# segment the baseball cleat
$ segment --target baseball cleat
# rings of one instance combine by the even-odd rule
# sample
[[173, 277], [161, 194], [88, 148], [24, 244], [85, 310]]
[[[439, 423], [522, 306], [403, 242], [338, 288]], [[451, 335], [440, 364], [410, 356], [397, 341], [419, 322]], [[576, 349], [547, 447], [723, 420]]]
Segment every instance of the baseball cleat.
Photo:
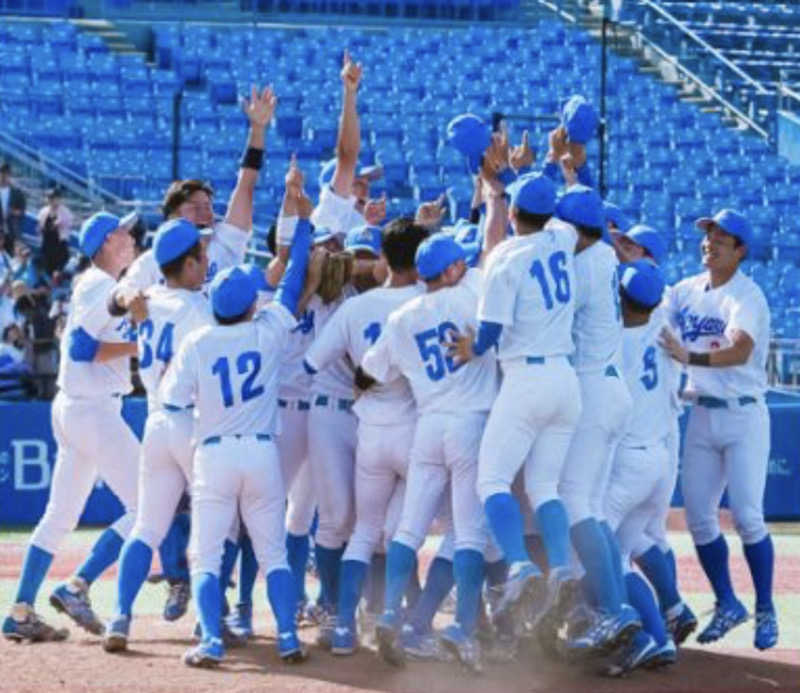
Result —
[[213, 668], [219, 665], [223, 658], [225, 653], [224, 645], [221, 639], [217, 638], [210, 639], [201, 641], [200, 643], [187, 651], [183, 656], [183, 662], [188, 666], [202, 668]]
[[66, 614], [79, 626], [90, 633], [101, 636], [105, 630], [104, 626], [92, 609], [88, 594], [88, 590], [84, 588], [74, 593], [65, 583], [58, 586], [51, 595], [49, 600], [51, 605], [59, 612]]
[[335, 655], [352, 655], [358, 647], [358, 642], [354, 626], [335, 626], [333, 634], [331, 648], [331, 653]]
[[358, 623], [358, 631], [360, 638], [360, 646], [374, 649], [377, 645], [375, 638], [375, 628], [380, 614], [373, 613], [364, 608], [359, 608], [357, 613]]
[[584, 634], [569, 641], [567, 647], [571, 655], [580, 657], [585, 656], [591, 656], [608, 653], [625, 644], [641, 629], [642, 625], [637, 612], [629, 605], [623, 604], [619, 614], [605, 614], [601, 613], [595, 621]]
[[29, 605], [23, 605], [27, 608], [24, 620], [18, 620], [12, 615], [7, 616], [3, 622], [2, 629], [3, 636], [7, 639], [19, 643], [24, 641], [35, 642], [54, 642], [66, 640], [70, 632], [65, 628], [54, 628], [43, 621], [33, 610]]
[[321, 625], [325, 618], [326, 612], [324, 608], [314, 603], [308, 603], [304, 601], [298, 602], [296, 622], [298, 628], [311, 627], [315, 627]]
[[130, 616], [120, 615], [107, 623], [103, 638], [102, 645], [105, 651], [110, 653], [123, 651], [127, 649], [127, 642], [129, 635], [130, 624], [131, 620]]
[[537, 587], [544, 584], [544, 578], [536, 566], [529, 562], [521, 565], [509, 578], [503, 586], [502, 595], [498, 601], [494, 617], [499, 618], [504, 614], [515, 610], [528, 595], [534, 596], [537, 591]]
[[169, 584], [168, 594], [163, 613], [164, 620], [169, 621], [175, 621], [179, 619], [186, 613], [191, 595], [190, 583], [187, 581], [176, 581]]
[[254, 633], [252, 623], [252, 604], [248, 603], [238, 603], [225, 619], [228, 630], [236, 637], [246, 639], [253, 637]]
[[337, 615], [326, 612], [325, 616], [322, 622], [320, 623], [316, 640], [316, 644], [323, 649], [331, 649], [333, 642], [334, 633], [337, 621]]
[[516, 636], [506, 633], [498, 633], [489, 644], [483, 647], [485, 659], [490, 662], [501, 663], [509, 662], [515, 660], [519, 651], [519, 642]]
[[677, 659], [677, 647], [672, 637], [668, 635], [666, 643], [658, 648], [648, 656], [642, 664], [643, 667], [649, 669], [658, 669], [676, 663]]
[[407, 658], [418, 661], [431, 661], [450, 662], [454, 661], [453, 655], [443, 647], [441, 640], [435, 633], [431, 632], [423, 634], [417, 633], [412, 626], [407, 624], [403, 628], [400, 637], [400, 644]]
[[713, 617], [708, 625], [697, 637], [698, 642], [704, 644], [713, 642], [718, 640], [725, 636], [730, 630], [746, 621], [748, 617], [747, 611], [742, 603], [735, 599], [729, 604], [716, 603]]
[[456, 657], [461, 664], [472, 672], [479, 674], [483, 672], [483, 666], [481, 656], [481, 649], [478, 640], [473, 636], [468, 636], [457, 622], [447, 627], [439, 634], [443, 647]]
[[286, 663], [300, 663], [307, 659], [308, 655], [306, 650], [294, 631], [285, 633], [280, 633], [278, 639], [278, 650], [281, 660]]
[[380, 656], [388, 663], [394, 666], [401, 667], [405, 666], [405, 659], [403, 647], [399, 639], [398, 626], [399, 620], [396, 614], [392, 611], [386, 611], [379, 619], [376, 625], [376, 637]]
[[672, 635], [676, 645], [680, 646], [698, 626], [697, 620], [691, 609], [684, 602], [681, 612], [675, 617], [667, 620], [667, 627]]
[[537, 639], [542, 645], [546, 651], [554, 651], [558, 636], [558, 631], [564, 621], [568, 609], [575, 600], [574, 591], [579, 588], [577, 581], [573, 579], [571, 571], [566, 567], [560, 567], [552, 569], [547, 577], [546, 590], [538, 620], [535, 627]]
[[648, 659], [655, 655], [658, 648], [657, 644], [652, 636], [640, 630], [631, 641], [621, 649], [615, 661], [607, 666], [604, 673], [610, 677], [621, 677], [631, 672], [637, 668], [644, 666]]
[[762, 610], [757, 610], [755, 615], [756, 623], [755, 627], [754, 646], [760, 650], [765, 650], [774, 647], [777, 643], [779, 635], [777, 617], [774, 609], [764, 609]]

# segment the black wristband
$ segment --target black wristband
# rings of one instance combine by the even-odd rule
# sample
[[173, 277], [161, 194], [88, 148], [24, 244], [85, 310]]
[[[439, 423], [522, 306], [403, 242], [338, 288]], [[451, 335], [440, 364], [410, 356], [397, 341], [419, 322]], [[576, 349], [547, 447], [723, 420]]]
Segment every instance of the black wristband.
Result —
[[245, 152], [240, 162], [240, 168], [245, 168], [252, 169], [257, 171], [261, 169], [263, 161], [264, 150], [251, 147], [248, 147]]
[[710, 362], [710, 352], [698, 353], [700, 352], [689, 352], [688, 365], [703, 366], [707, 367], [711, 365]]
[[478, 224], [480, 221], [481, 211], [480, 213], [480, 208], [471, 208], [470, 213], [469, 222], [472, 224]]

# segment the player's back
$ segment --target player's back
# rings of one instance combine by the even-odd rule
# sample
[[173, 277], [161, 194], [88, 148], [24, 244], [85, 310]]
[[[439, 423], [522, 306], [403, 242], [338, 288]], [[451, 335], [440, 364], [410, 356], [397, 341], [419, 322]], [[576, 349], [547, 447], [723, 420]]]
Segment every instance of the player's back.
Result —
[[622, 351], [622, 365], [625, 379], [633, 401], [633, 406], [621, 444], [626, 447], [646, 446], [664, 440], [672, 430], [675, 413], [671, 394], [675, 386], [677, 369], [672, 360], [658, 344], [659, 334], [665, 323], [656, 310], [646, 325], [625, 328], [623, 332]]
[[574, 287], [575, 283], [574, 252], [577, 235], [573, 227], [552, 222], [539, 232], [506, 240], [494, 250], [486, 269], [486, 276], [478, 311], [478, 319], [498, 323], [503, 326], [498, 346], [498, 356], [501, 361], [530, 357], [568, 356], [573, 350], [571, 331], [574, 311]]
[[618, 261], [613, 249], [601, 240], [596, 242], [575, 255], [576, 289], [576, 300], [573, 333], [575, 344], [574, 366], [578, 373], [600, 371], [611, 365], [619, 366], [622, 331], [623, 326], [619, 293]]
[[[346, 359], [342, 358], [315, 373], [312, 378], [311, 389], [314, 393], [328, 395], [345, 399], [352, 399], [354, 371], [352, 364]], [[326, 305], [318, 295], [313, 296], [308, 306], [309, 310], [313, 312], [313, 334], [315, 339], [319, 337], [326, 324], [345, 302], [356, 295], [355, 289], [349, 284], [344, 287], [341, 297]]]
[[[435, 412], [489, 411], [496, 396], [498, 385], [498, 374], [495, 354], [492, 349], [465, 364], [458, 364], [450, 357], [444, 344], [451, 341], [466, 328], [477, 329], [476, 313], [483, 273], [477, 269], [469, 269], [456, 286], [443, 288], [420, 295], [401, 306], [389, 317], [386, 336], [391, 342], [392, 360], [398, 364], [400, 372], [407, 378], [416, 401], [419, 415]], [[365, 366], [369, 373], [367, 361]]]
[[229, 325], [216, 325], [199, 328], [189, 335], [174, 362], [175, 370], [169, 370], [162, 381], [160, 396], [164, 403], [179, 407], [191, 406], [192, 402], [196, 408], [195, 436], [198, 443], [213, 436], [277, 434], [277, 401], [280, 365], [289, 330], [294, 326], [295, 321], [283, 307], [273, 303], [260, 312], [250, 321]]
[[191, 332], [199, 327], [214, 323], [207, 300], [201, 292], [178, 288], [169, 288], [163, 285], [157, 285], [148, 290], [148, 316], [138, 327], [138, 341], [139, 374], [148, 396], [148, 413], [161, 409], [161, 404], [158, 397], [158, 387], [168, 365], [184, 340]]

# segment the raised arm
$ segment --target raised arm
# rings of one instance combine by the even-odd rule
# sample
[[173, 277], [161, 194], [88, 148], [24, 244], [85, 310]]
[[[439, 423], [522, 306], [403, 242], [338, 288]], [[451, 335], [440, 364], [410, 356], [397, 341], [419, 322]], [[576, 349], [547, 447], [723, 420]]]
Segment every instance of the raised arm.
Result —
[[360, 149], [360, 125], [357, 109], [357, 94], [362, 76], [362, 68], [360, 64], [353, 62], [347, 50], [345, 49], [341, 74], [343, 85], [343, 98], [336, 147], [336, 167], [331, 184], [333, 191], [341, 197], [349, 197], [351, 193]]
[[276, 229], [276, 255], [270, 262], [267, 269], [267, 281], [272, 286], [277, 286], [283, 275], [289, 258], [289, 251], [297, 221], [297, 201], [303, 190], [304, 184], [304, 176], [297, 164], [296, 156], [292, 154], [288, 171], [285, 177], [285, 189]]
[[236, 184], [228, 204], [225, 220], [228, 224], [249, 233], [252, 225], [254, 191], [259, 171], [263, 162], [265, 139], [265, 131], [273, 116], [277, 100], [270, 86], [265, 88], [260, 92], [254, 85], [251, 92], [251, 97], [243, 101], [243, 109], [250, 123], [245, 152], [241, 161]]
[[286, 269], [276, 290], [274, 300], [282, 304], [292, 315], [296, 314], [299, 301], [301, 297], [307, 270], [311, 245], [312, 228], [309, 220], [312, 210], [311, 201], [302, 192], [297, 198], [297, 213], [298, 219], [290, 250]]

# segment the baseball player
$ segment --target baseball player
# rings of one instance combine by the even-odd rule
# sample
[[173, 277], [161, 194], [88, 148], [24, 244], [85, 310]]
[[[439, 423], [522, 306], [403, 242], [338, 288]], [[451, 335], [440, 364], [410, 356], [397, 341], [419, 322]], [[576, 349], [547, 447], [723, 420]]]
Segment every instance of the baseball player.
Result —
[[454, 574], [457, 587], [456, 622], [441, 634], [442, 641], [467, 667], [481, 671], [480, 649], [474, 635], [483, 576], [484, 555], [488, 536], [475, 488], [480, 440], [490, 406], [497, 392], [497, 371], [494, 353], [484, 353], [465, 364], [456, 363], [447, 350], [447, 346], [461, 330], [477, 328], [475, 317], [482, 276], [478, 269], [467, 270], [464, 249], [449, 235], [437, 234], [424, 241], [417, 250], [416, 265], [419, 277], [426, 282], [427, 292], [400, 307], [390, 315], [383, 334], [362, 359], [362, 370], [378, 383], [391, 383], [400, 375], [407, 377], [416, 401], [419, 416], [411, 450], [406, 493], [399, 527], [390, 543], [387, 559], [385, 610], [378, 623], [377, 634], [381, 655], [390, 663], [403, 664], [404, 654], [399, 638], [402, 595], [415, 564], [416, 556], [443, 499], [449, 491], [455, 534]]
[[[377, 549], [387, 521], [387, 511], [391, 503], [400, 506], [408, 462], [408, 451], [416, 420], [414, 400], [406, 380], [399, 378], [380, 386], [370, 387], [371, 383], [356, 369], [355, 386], [365, 392], [355, 402], [353, 410], [358, 419], [357, 442], [355, 457], [355, 526], [343, 555], [340, 569], [337, 623], [332, 642], [332, 654], [351, 655], [357, 647], [355, 620], [356, 610], [373, 553]], [[388, 225], [383, 233], [377, 228], [367, 226], [350, 230], [344, 244], [349, 252], [362, 252], [386, 258], [390, 274], [384, 285], [364, 292], [346, 301], [328, 322], [306, 355], [306, 363], [319, 370], [344, 357], [356, 365], [379, 337], [391, 312], [424, 291], [417, 281], [414, 259], [418, 244], [427, 236], [427, 231], [408, 219], [398, 219]]]
[[258, 290], [245, 271], [237, 267], [221, 271], [211, 285], [211, 302], [217, 325], [196, 330], [185, 340], [161, 383], [160, 396], [166, 407], [196, 408], [194, 474], [192, 489], [192, 587], [202, 626], [202, 641], [183, 656], [188, 666], [216, 666], [225, 654], [221, 635], [221, 596], [219, 577], [224, 540], [239, 510], [250, 537], [259, 563], [266, 576], [269, 600], [278, 625], [278, 651], [283, 661], [301, 661], [306, 655], [296, 635], [294, 582], [285, 559], [285, 495], [280, 464], [273, 438], [277, 429], [277, 396], [282, 352], [295, 321], [294, 316], [303, 286], [310, 245], [310, 202], [303, 196], [299, 201], [299, 220], [287, 268], [272, 302], [253, 319]]
[[[568, 539], [566, 514], [556, 489], [563, 462], [581, 407], [576, 375], [567, 357], [573, 352], [571, 329], [574, 310], [574, 253], [577, 235], [573, 227], [549, 221], [556, 208], [556, 193], [552, 180], [540, 174], [523, 175], [511, 188], [510, 221], [516, 235], [500, 244], [487, 264], [485, 282], [477, 313], [482, 325], [472, 349], [479, 356], [496, 343], [504, 377], [481, 443], [478, 473], [478, 491], [494, 535], [510, 568], [498, 609], [499, 614], [515, 612], [521, 601], [535, 606], [531, 627], [559, 603], [561, 588], [568, 574]], [[518, 470], [524, 467], [525, 489], [536, 514], [546, 547], [551, 570], [547, 580], [528, 557], [523, 538], [523, 524], [519, 506], [510, 489]], [[546, 399], [539, 398], [529, 386], [536, 381], [536, 391], [553, 393]]]
[[[184, 218], [197, 226], [207, 247], [208, 269], [204, 285], [205, 290], [217, 271], [243, 262], [252, 224], [253, 196], [260, 169], [263, 163], [266, 129], [273, 117], [277, 100], [270, 87], [260, 90], [253, 87], [250, 99], [243, 99], [243, 108], [250, 125], [244, 154], [240, 162], [239, 174], [223, 220], [215, 223], [212, 203], [213, 189], [201, 180], [176, 180], [166, 191], [162, 205], [162, 210], [166, 219]], [[121, 280], [110, 307], [112, 314], [124, 314], [131, 295], [165, 281], [152, 249], [141, 254], [133, 263]], [[160, 552], [162, 564], [170, 586], [164, 612], [165, 620], [176, 620], [184, 614], [188, 605], [189, 594], [188, 573], [180, 567], [183, 542], [169, 543]]]
[[147, 319], [140, 323], [138, 331], [139, 373], [148, 394], [148, 415], [142, 444], [139, 474], [139, 506], [136, 522], [122, 553], [118, 578], [115, 616], [107, 625], [102, 645], [107, 652], [126, 650], [134, 601], [149, 571], [153, 551], [161, 544], [186, 486], [191, 483], [192, 439], [193, 425], [191, 411], [166, 414], [158, 397], [159, 384], [172, 359], [186, 337], [195, 329], [213, 323], [207, 300], [200, 290], [206, 278], [208, 259], [196, 225], [180, 218], [161, 224], [154, 241], [153, 253], [167, 282], [147, 290]]
[[669, 444], [674, 416], [672, 397], [678, 369], [666, 353], [658, 347], [659, 334], [665, 323], [662, 312], [658, 309], [664, 290], [664, 279], [659, 270], [651, 261], [640, 260], [621, 266], [620, 293], [624, 325], [622, 351], [623, 374], [633, 401], [633, 407], [614, 457], [605, 502], [605, 518], [618, 539], [625, 572], [625, 582], [630, 603], [639, 612], [643, 627], [616, 658], [608, 671], [613, 675], [621, 675], [639, 667], [651, 668], [676, 662], [675, 643], [669, 635], [650, 588], [639, 575], [631, 570], [630, 560], [640, 545], [648, 525], [654, 520], [662, 518], [671, 498], [674, 482], [671, 468]]
[[34, 612], [35, 599], [56, 551], [67, 533], [76, 527], [81, 513], [98, 476], [102, 478], [124, 506], [124, 514], [99, 537], [89, 556], [68, 581], [59, 585], [50, 596], [50, 605], [69, 616], [81, 627], [96, 635], [102, 633], [104, 627], [91, 608], [88, 591], [93, 581], [115, 561], [136, 517], [139, 442], [120, 415], [121, 397], [130, 391], [129, 360], [136, 352], [136, 344], [129, 339], [130, 325], [127, 320], [110, 316], [107, 309], [108, 301], [120, 275], [133, 259], [134, 247], [132, 238], [117, 216], [102, 212], [89, 217], [80, 230], [80, 250], [93, 261], [73, 290], [72, 303], [65, 328], [57, 381], [58, 391], [52, 407], [52, 426], [58, 448], [48, 504], [44, 514], [33, 533], [25, 557], [14, 605], [3, 623], [3, 634], [9, 639], [35, 641], [66, 639], [69, 631], [48, 626]]
[[575, 315], [572, 331], [576, 349], [574, 361], [579, 380], [583, 409], [561, 472], [558, 488], [569, 518], [571, 541], [586, 573], [583, 584], [588, 586], [593, 603], [600, 609], [600, 617], [584, 636], [573, 640], [569, 646], [575, 651], [590, 651], [613, 648], [617, 642], [627, 640], [640, 625], [635, 611], [625, 604], [625, 596], [615, 537], [603, 519], [603, 503], [613, 449], [622, 433], [631, 405], [631, 399], [621, 373], [622, 319], [618, 289], [618, 261], [612, 248], [601, 241], [605, 225], [602, 202], [596, 191], [579, 183], [568, 188], [558, 203], [557, 216], [577, 229], [578, 237], [575, 259]]
[[692, 400], [684, 447], [682, 487], [688, 524], [702, 566], [711, 583], [717, 600], [714, 615], [697, 640], [704, 643], [716, 641], [747, 618], [747, 610], [734, 594], [729, 572], [727, 543], [719, 528], [718, 504], [726, 487], [735, 525], [742, 540], [756, 595], [755, 648], [772, 648], [778, 641], [778, 624], [772, 597], [774, 554], [772, 541], [765, 526], [762, 507], [770, 445], [770, 426], [765, 397], [770, 315], [768, 304], [760, 288], [738, 268], [747, 253], [753, 232], [747, 219], [737, 212], [726, 208], [711, 218], [701, 218], [695, 223], [704, 234], [701, 253], [707, 271], [679, 282], [669, 294], [668, 315], [678, 337], [665, 330], [663, 344], [671, 356], [688, 367], [688, 381], [684, 396]]

